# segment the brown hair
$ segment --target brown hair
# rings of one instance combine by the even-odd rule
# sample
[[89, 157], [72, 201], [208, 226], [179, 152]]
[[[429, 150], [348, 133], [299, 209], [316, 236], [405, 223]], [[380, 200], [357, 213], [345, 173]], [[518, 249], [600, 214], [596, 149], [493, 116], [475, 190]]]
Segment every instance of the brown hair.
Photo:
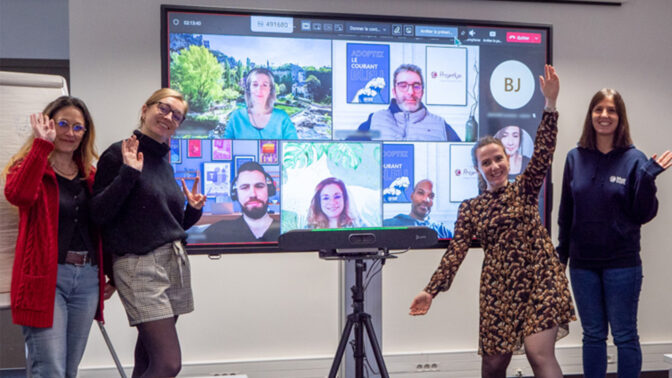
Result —
[[621, 95], [618, 91], [608, 88], [604, 88], [597, 92], [592, 98], [589, 105], [584, 122], [582, 134], [578, 143], [580, 147], [594, 150], [597, 148], [596, 135], [592, 120], [592, 113], [595, 106], [607, 97], [613, 100], [619, 120], [614, 136], [613, 143], [613, 148], [625, 148], [633, 144], [630, 134], [625, 103]]
[[[52, 120], [56, 113], [62, 109], [71, 106], [77, 108], [83, 115], [86, 129], [78, 147], [73, 154], [73, 159], [79, 168], [84, 174], [84, 179], [89, 177], [92, 167], [93, 161], [99, 157], [95, 148], [95, 128], [93, 120], [87, 107], [83, 101], [77, 97], [67, 96], [61, 96], [47, 105], [42, 113]], [[16, 154], [12, 156], [2, 172], [3, 179], [5, 178], [10, 168], [25, 158], [32, 147], [35, 137], [32, 133]]]
[[343, 199], [344, 205], [343, 210], [339, 216], [338, 223], [338, 227], [346, 227], [354, 225], [354, 219], [350, 214], [350, 210], [349, 198], [346, 187], [343, 181], [334, 177], [329, 177], [319, 182], [315, 189], [315, 193], [311, 201], [307, 222], [310, 228], [329, 228], [329, 221], [326, 215], [322, 212], [321, 205], [321, 193], [324, 187], [331, 184], [335, 184], [340, 188], [343, 195]]
[[[516, 125], [507, 125], [498, 130], [494, 135], [494, 139], [495, 138], [501, 141], [504, 136], [504, 130], [510, 127], [514, 127], [518, 129], [518, 136], [519, 134], [518, 141], [518, 147], [516, 151], [517, 152], [522, 156], [523, 140], [523, 131], [521, 127]], [[506, 153], [506, 148], [505, 151]]]
[[476, 142], [472, 148], [471, 153], [472, 157], [472, 161], [478, 173], [478, 177], [479, 189], [482, 192], [487, 190], [487, 184], [483, 177], [478, 169], [478, 161], [476, 153], [478, 149], [491, 144], [495, 144], [501, 147], [503, 152], [508, 160], [508, 155], [506, 155], [506, 150], [501, 140], [489, 135], [485, 135], [487, 136], [482, 137]]

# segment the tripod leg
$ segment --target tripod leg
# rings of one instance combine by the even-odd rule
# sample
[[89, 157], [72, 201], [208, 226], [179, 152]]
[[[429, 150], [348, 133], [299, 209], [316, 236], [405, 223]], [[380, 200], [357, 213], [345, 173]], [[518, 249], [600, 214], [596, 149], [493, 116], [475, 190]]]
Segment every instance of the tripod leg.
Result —
[[106, 344], [112, 356], [116, 366], [121, 378], [127, 378], [127, 377], [119, 360], [114, 348], [108, 335], [105, 329], [102, 321], [97, 321], [98, 325], [100, 329]]
[[386, 368], [379, 343], [378, 343], [371, 320], [370, 315], [366, 314], [362, 314], [362, 319], [365, 327], [374, 353], [381, 377], [385, 378], [389, 378], [389, 374]]
[[345, 348], [347, 344], [349, 337], [350, 333], [355, 322], [353, 315], [349, 315], [340, 340], [328, 377], [331, 378], [335, 378], [337, 373], [344, 354]]
[[355, 346], [353, 355], [355, 362], [355, 378], [364, 378], [364, 359], [365, 355], [364, 334], [364, 324], [362, 321], [362, 317], [360, 316], [355, 324]]

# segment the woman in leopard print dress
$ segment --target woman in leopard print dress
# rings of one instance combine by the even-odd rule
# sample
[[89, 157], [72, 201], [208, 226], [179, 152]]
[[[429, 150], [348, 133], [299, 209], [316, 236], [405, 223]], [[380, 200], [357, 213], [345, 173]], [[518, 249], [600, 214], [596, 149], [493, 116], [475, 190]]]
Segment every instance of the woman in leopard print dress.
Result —
[[504, 377], [513, 352], [524, 346], [527, 357], [536, 377], [562, 377], [562, 372], [554, 354], [555, 339], [567, 334], [568, 322], [575, 319], [568, 282], [551, 240], [539, 217], [538, 200], [539, 192], [551, 163], [556, 141], [558, 113], [554, 110], [559, 88], [559, 79], [553, 67], [546, 65], [544, 77], [540, 77], [540, 86], [547, 102], [537, 134], [534, 153], [525, 171], [511, 184], [508, 180], [509, 163], [503, 144], [492, 136], [478, 140], [471, 153], [486, 190], [478, 197], [464, 201], [459, 208], [453, 240], [427, 286], [414, 300], [411, 306], [411, 315], [423, 315], [428, 311], [434, 296], [448, 289], [469, 248], [472, 237], [478, 237], [485, 253], [481, 277], [480, 301], [479, 352], [482, 356], [482, 377]]

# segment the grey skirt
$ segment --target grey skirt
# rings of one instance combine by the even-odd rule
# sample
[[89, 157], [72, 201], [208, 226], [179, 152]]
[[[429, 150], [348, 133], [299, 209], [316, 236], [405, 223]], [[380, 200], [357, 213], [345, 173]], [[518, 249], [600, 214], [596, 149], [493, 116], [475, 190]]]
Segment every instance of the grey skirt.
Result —
[[190, 266], [188, 258], [181, 241], [175, 241], [163, 245], [145, 255], [127, 254], [123, 256], [115, 256], [113, 266], [115, 284], [131, 326], [146, 322], [172, 317], [190, 312], [194, 309], [190, 275]]

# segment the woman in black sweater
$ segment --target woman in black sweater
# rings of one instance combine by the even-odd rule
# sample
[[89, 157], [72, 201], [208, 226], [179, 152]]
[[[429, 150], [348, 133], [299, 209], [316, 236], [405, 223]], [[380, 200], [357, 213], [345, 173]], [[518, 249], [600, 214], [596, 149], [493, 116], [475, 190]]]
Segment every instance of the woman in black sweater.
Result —
[[175, 324], [178, 316], [193, 311], [193, 298], [190, 283], [190, 268], [184, 245], [187, 230], [200, 218], [206, 197], [197, 192], [198, 178], [190, 192], [183, 180], [181, 191], [174, 178], [174, 172], [169, 161], [169, 140], [184, 119], [188, 104], [180, 93], [167, 87], [153, 93], [142, 107], [140, 126], [129, 139], [112, 144], [100, 158], [95, 179], [92, 211], [94, 220], [101, 225], [104, 253], [112, 254], [114, 279], [131, 326], [138, 326], [138, 338], [135, 349], [135, 362], [133, 377], [176, 376], [181, 368], [181, 355]]

